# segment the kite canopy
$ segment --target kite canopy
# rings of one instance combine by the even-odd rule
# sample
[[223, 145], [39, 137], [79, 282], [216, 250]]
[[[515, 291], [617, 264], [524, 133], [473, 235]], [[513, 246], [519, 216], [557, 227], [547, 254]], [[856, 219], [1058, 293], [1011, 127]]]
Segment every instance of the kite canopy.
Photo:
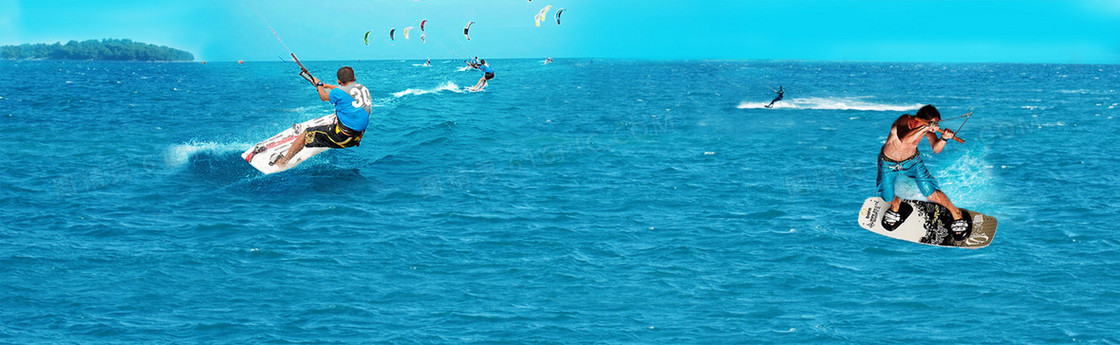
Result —
[[537, 27], [540, 27], [540, 23], [547, 18], [547, 12], [551, 9], [551, 5], [548, 5], [543, 8], [540, 11], [535, 17], [535, 23]]
[[364, 39], [365, 45], [369, 46], [368, 45], [368, 39], [371, 32], [372, 31], [367, 31], [364, 36]]
[[414, 28], [410, 26], [411, 27], [406, 27], [404, 30], [404, 37], [406, 40], [409, 39], [409, 32]]
[[389, 36], [391, 40], [391, 41], [395, 41], [395, 28], [394, 28], [389, 31]]
[[558, 25], [560, 25], [560, 17], [561, 15], [565, 10], [563, 7], [556, 12], [555, 16], [557, 24]]
[[470, 36], [469, 35], [469, 31], [470, 27], [476, 22], [470, 21], [464, 28], [464, 34], [467, 40], [471, 40]]
[[428, 20], [422, 20], [420, 23], [420, 27], [421, 31], [425, 31], [425, 25], [427, 21]]

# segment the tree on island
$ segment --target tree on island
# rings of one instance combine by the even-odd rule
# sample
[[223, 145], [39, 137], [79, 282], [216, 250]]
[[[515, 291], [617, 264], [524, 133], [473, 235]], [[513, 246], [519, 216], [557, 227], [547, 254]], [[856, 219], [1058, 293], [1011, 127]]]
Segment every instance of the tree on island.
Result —
[[122, 61], [193, 61], [194, 57], [191, 53], [169, 47], [137, 42], [127, 39], [104, 39], [102, 40], [70, 41], [65, 44], [58, 42], [51, 44], [28, 44], [4, 46], [0, 47], [0, 59], [38, 59], [61, 60], [99, 60]]

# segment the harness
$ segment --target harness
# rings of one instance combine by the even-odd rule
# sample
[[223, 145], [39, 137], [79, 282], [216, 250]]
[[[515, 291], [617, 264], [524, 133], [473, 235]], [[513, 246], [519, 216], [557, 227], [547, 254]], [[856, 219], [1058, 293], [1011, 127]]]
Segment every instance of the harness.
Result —
[[359, 136], [363, 133], [351, 129], [347, 127], [340, 122], [337, 122], [334, 128], [335, 133], [340, 133], [344, 135], [352, 137]]
[[340, 134], [347, 137], [347, 139], [339, 143], [329, 136], [327, 137], [332, 140], [330, 141], [334, 142], [340, 146], [342, 146], [356, 139], [360, 141], [364, 132], [358, 132], [353, 130], [346, 127], [340, 122], [335, 124], [333, 129], [336, 134]]

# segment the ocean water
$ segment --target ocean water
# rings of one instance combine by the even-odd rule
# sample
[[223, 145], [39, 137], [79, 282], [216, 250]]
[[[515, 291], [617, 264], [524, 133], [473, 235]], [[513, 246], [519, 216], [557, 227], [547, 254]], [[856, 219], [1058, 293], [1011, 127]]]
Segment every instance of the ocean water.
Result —
[[[352, 65], [376, 101], [370, 129], [358, 148], [328, 151], [285, 173], [263, 176], [238, 157], [242, 151], [295, 123], [331, 113], [290, 62], [192, 64], [24, 61], [0, 61], [0, 343], [594, 343], [599, 344], [926, 343], [1120, 343], [1120, 188], [1120, 118], [1120, 65], [952, 64], [560, 59], [546, 66], [537, 60], [493, 60], [498, 75], [484, 92], [465, 92], [481, 75], [456, 61], [436, 61], [428, 68], [415, 61], [305, 62], [314, 74], [329, 80], [341, 65]], [[960, 206], [997, 217], [1000, 226], [991, 247], [975, 250], [929, 247], [879, 236], [857, 226], [858, 207], [875, 192], [875, 158], [894, 118], [930, 102], [947, 117], [976, 111], [960, 133], [967, 144], [950, 143], [941, 155], [920, 149], [945, 192]], [[785, 101], [764, 109], [778, 84], [786, 87]], [[920, 195], [905, 179], [898, 185], [903, 196]]]

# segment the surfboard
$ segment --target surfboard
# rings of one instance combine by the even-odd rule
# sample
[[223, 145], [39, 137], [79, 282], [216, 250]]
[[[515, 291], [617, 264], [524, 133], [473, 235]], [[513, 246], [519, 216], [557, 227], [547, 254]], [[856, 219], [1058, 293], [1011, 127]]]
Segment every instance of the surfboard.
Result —
[[270, 164], [276, 157], [286, 154], [295, 140], [304, 140], [299, 134], [306, 128], [332, 124], [336, 121], [336, 117], [333, 113], [325, 116], [297, 124], [259, 143], [242, 153], [241, 157], [254, 167], [265, 174], [277, 173], [297, 166], [311, 157], [327, 150], [327, 148], [319, 148], [305, 147], [288, 161], [286, 165], [282, 167]]
[[886, 229], [882, 223], [883, 216], [890, 207], [890, 203], [877, 196], [866, 199], [860, 210], [858, 221], [860, 226], [872, 232], [889, 237], [916, 243], [944, 247], [954, 247], [972, 249], [978, 249], [988, 246], [993, 239], [996, 231], [997, 222], [995, 218], [977, 212], [961, 209], [971, 221], [971, 229], [962, 240], [956, 241], [951, 234], [949, 229], [953, 219], [947, 208], [932, 202], [915, 200], [903, 200], [899, 210], [905, 219], [892, 230]]

